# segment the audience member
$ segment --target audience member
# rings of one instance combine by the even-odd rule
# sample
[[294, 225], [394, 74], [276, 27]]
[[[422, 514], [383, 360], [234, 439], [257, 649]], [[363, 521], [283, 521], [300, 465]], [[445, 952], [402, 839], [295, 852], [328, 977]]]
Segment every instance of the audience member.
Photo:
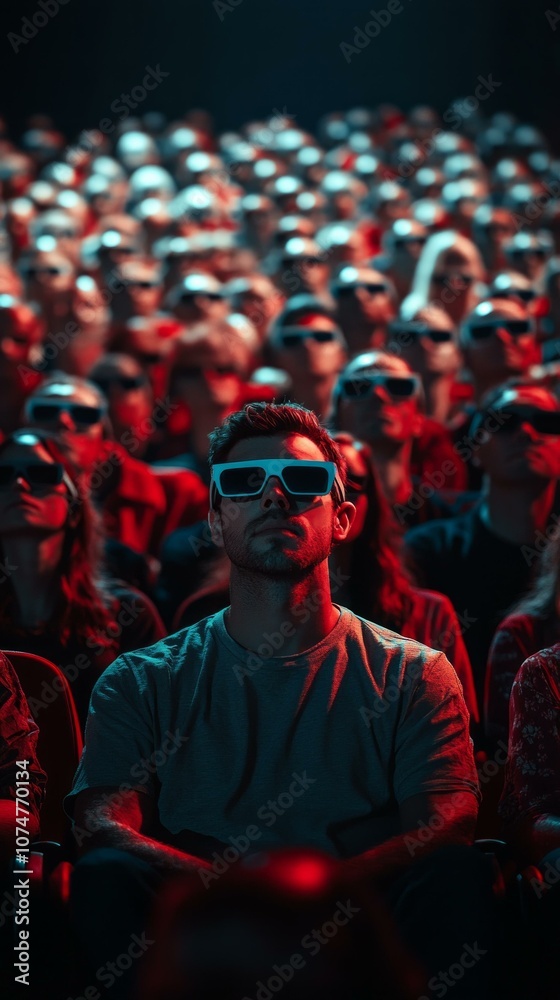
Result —
[[[82, 723], [85, 719], [91, 690], [102, 670], [122, 651], [150, 644], [163, 636], [163, 627], [155, 609], [144, 595], [102, 578], [99, 551], [101, 538], [92, 507], [79, 477], [55, 439], [37, 431], [23, 429], [8, 437], [0, 446], [0, 541], [4, 572], [0, 586], [0, 648], [23, 650], [44, 656], [60, 666], [69, 680]], [[36, 718], [48, 704], [49, 691], [42, 703], [29, 705]]]
[[531, 590], [518, 601], [498, 627], [489, 652], [485, 689], [485, 730], [489, 745], [494, 746], [501, 740], [507, 742], [510, 694], [515, 677], [525, 660], [540, 650], [551, 647], [560, 641], [560, 538], [557, 526], [549, 532], [550, 540], [546, 545], [544, 536], [535, 539], [533, 550], [529, 546], [526, 553], [528, 561], [539, 568]]
[[560, 403], [548, 390], [529, 384], [500, 386], [484, 398], [470, 429], [471, 452], [486, 474], [486, 486], [478, 504], [466, 513], [444, 520], [436, 520], [413, 529], [407, 534], [406, 543], [419, 583], [448, 595], [464, 626], [464, 638], [473, 668], [479, 703], [482, 704], [486, 665], [492, 637], [508, 609], [530, 586], [534, 569], [534, 559], [530, 556], [538, 539], [549, 530], [554, 516], [555, 495], [560, 472]]

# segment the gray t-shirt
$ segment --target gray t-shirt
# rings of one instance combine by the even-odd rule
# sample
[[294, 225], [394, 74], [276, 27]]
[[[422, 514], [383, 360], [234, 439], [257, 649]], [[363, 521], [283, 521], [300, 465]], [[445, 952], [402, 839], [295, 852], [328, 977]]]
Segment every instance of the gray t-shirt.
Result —
[[83, 790], [103, 786], [140, 789], [157, 799], [160, 827], [146, 833], [189, 852], [208, 857], [215, 848], [247, 838], [255, 850], [283, 845], [315, 846], [339, 857], [353, 856], [400, 832], [398, 804], [420, 792], [479, 792], [467, 712], [457, 674], [444, 655], [362, 619], [343, 607], [338, 622], [328, 637], [299, 655], [281, 656], [282, 635], [265, 636], [257, 654], [237, 644], [227, 632], [222, 611], [147, 648], [122, 655], [100, 677], [93, 692], [85, 735], [85, 748], [66, 807], [71, 815], [74, 797]]

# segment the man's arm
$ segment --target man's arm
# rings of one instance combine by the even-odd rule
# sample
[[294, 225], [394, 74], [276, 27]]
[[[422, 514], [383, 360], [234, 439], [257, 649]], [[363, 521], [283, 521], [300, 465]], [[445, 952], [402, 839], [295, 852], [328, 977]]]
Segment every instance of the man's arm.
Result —
[[472, 792], [463, 791], [421, 794], [408, 798], [400, 805], [401, 833], [375, 848], [342, 862], [343, 868], [348, 874], [370, 878], [381, 884], [391, 881], [412, 864], [443, 846], [454, 844], [470, 845], [473, 841], [478, 809], [477, 798]]
[[110, 847], [127, 851], [165, 873], [211, 870], [211, 866], [207, 861], [182, 852], [144, 835], [141, 831], [150, 827], [155, 811], [154, 797], [146, 793], [133, 790], [121, 791], [113, 786], [83, 790], [76, 798], [74, 809], [74, 822], [73, 831], [81, 854], [98, 847]]

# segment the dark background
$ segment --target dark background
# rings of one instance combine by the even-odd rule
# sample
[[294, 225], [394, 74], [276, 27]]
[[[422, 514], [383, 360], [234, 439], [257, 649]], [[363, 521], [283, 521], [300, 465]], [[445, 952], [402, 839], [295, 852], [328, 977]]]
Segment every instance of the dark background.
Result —
[[355, 26], [363, 27], [371, 17], [368, 11], [386, 8], [386, 0], [376, 3], [351, 0], [237, 0], [238, 5], [219, 14], [211, 0], [135, 0], [69, 0], [30, 41], [13, 51], [7, 32], [21, 33], [22, 19], [41, 9], [37, 0], [23, 0], [3, 15], [0, 105], [17, 135], [32, 112], [48, 112], [70, 136], [106, 117], [118, 117], [110, 109], [111, 102], [141, 83], [147, 64], [171, 74], [138, 108], [138, 113], [158, 108], [175, 117], [193, 105], [210, 109], [219, 128], [234, 128], [244, 121], [285, 109], [302, 126], [312, 127], [323, 111], [390, 101], [407, 108], [424, 101], [444, 111], [454, 97], [472, 95], [480, 73], [502, 83], [484, 105], [485, 113], [507, 108], [545, 129], [557, 152], [560, 148], [558, 115], [560, 52], [560, 17], [555, 31], [545, 16], [546, 9], [560, 15], [558, 0], [475, 0], [465, 5], [451, 0], [402, 0], [403, 8], [370, 44], [346, 63], [339, 44], [353, 41]]

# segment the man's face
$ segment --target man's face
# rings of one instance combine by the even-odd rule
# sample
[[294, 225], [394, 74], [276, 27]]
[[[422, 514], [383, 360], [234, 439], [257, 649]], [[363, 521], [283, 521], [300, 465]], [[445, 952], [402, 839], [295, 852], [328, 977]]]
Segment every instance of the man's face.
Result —
[[225, 344], [223, 352], [210, 343], [178, 344], [176, 359], [172, 373], [173, 393], [188, 405], [195, 421], [197, 413], [209, 409], [234, 407], [237, 403], [242, 384], [231, 350]]
[[75, 466], [82, 472], [90, 474], [101, 450], [104, 435], [103, 424], [103, 413], [97, 393], [85, 386], [72, 387], [61, 383], [60, 385], [52, 384], [38, 390], [27, 402], [25, 412], [28, 425], [47, 432], [56, 434], [62, 447]]
[[[54, 485], [38, 485], [31, 481], [28, 469], [40, 465], [50, 465], [55, 464], [53, 459], [40, 444], [30, 447], [14, 443], [5, 449], [0, 456], [0, 479], [4, 479], [4, 468], [10, 477], [6, 485], [0, 486], [0, 537], [15, 536], [24, 533], [28, 538], [32, 531], [50, 535], [62, 530], [67, 522], [69, 510], [69, 497], [68, 490], [64, 482]], [[14, 468], [18, 471], [11, 474]]]
[[[455, 339], [452, 323], [443, 311], [425, 309], [415, 318], [413, 331], [404, 335], [400, 343], [400, 353], [403, 360], [424, 379], [429, 380], [438, 376], [456, 374], [461, 366], [461, 357]], [[447, 340], [441, 339], [447, 335]]]
[[[307, 499], [297, 498], [288, 493], [279, 478], [273, 476], [266, 482], [261, 496], [238, 501], [222, 497], [218, 511], [211, 511], [210, 516], [214, 540], [223, 546], [233, 565], [242, 570], [270, 577], [285, 578], [301, 578], [329, 557], [333, 544], [344, 539], [347, 529], [339, 526], [331, 495]], [[279, 458], [324, 461], [325, 457], [317, 445], [301, 434], [245, 439], [234, 446], [227, 457], [228, 462]], [[352, 516], [353, 510], [350, 504], [347, 509]]]
[[[346, 285], [337, 295], [337, 317], [351, 349], [379, 348], [385, 344], [387, 325], [395, 317], [395, 309], [383, 275], [375, 271], [359, 271], [359, 279]], [[362, 330], [369, 327], [371, 333], [368, 343], [355, 344], [356, 339], [353, 332], [355, 328]]]
[[[539, 361], [539, 351], [534, 332], [515, 334], [510, 332], [507, 325], [508, 321], [529, 321], [529, 312], [515, 300], [495, 300], [495, 307], [483, 317], [479, 313], [475, 313], [476, 319], [471, 315], [465, 327], [464, 343], [466, 364], [476, 378], [486, 382], [494, 381], [496, 385], [512, 376], [525, 374], [531, 366]], [[473, 335], [470, 329], [471, 319], [473, 326], [484, 325], [485, 320], [493, 327], [490, 335], [481, 338]], [[495, 325], [501, 317], [504, 321], [504, 326]]]
[[25, 265], [24, 273], [29, 298], [42, 303], [47, 303], [64, 294], [70, 293], [74, 283], [74, 269], [69, 259], [57, 251], [35, 252]]
[[135, 359], [122, 355], [117, 362], [101, 361], [90, 376], [102, 389], [108, 401], [108, 412], [115, 440], [119, 442], [137, 457], [142, 457], [155, 428], [152, 417], [153, 411], [153, 395], [148, 378]]
[[121, 265], [119, 276], [123, 286], [121, 291], [114, 295], [112, 301], [113, 314], [117, 320], [125, 321], [134, 316], [152, 316], [158, 309], [162, 295], [163, 285], [156, 268], [148, 264], [138, 261], [128, 261]]
[[492, 479], [503, 484], [560, 479], [560, 435], [543, 434], [531, 424], [531, 411], [535, 410], [547, 412], [559, 410], [559, 404], [546, 389], [535, 386], [505, 390], [502, 398], [492, 405], [498, 418], [503, 411], [499, 429], [495, 430], [496, 418], [490, 415], [488, 425], [488, 440], [480, 446], [480, 462]]
[[345, 362], [345, 349], [335, 324], [327, 317], [319, 315], [310, 315], [304, 317], [292, 326], [288, 327], [285, 332], [278, 330], [273, 343], [274, 359], [277, 366], [287, 372], [295, 383], [301, 383], [302, 379], [315, 381], [333, 377], [341, 370]]
[[398, 446], [410, 441], [420, 433], [422, 421], [417, 391], [404, 399], [393, 392], [390, 379], [394, 376], [399, 379], [409, 379], [412, 373], [399, 358], [383, 360], [383, 368], [356, 370], [352, 372], [351, 378], [359, 381], [361, 374], [372, 374], [384, 377], [386, 383], [373, 384], [363, 396], [349, 397], [343, 393], [340, 398], [337, 425], [339, 429], [348, 432], [358, 439], [370, 443], [373, 447]]

